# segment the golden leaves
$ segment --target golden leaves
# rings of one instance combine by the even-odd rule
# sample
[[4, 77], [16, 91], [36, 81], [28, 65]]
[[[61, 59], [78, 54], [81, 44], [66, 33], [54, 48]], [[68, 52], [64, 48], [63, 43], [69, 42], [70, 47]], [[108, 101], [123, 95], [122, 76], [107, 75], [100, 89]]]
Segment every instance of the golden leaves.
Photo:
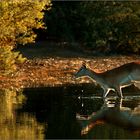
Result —
[[16, 47], [16, 43], [24, 44], [34, 42], [37, 35], [33, 32], [33, 29], [43, 28], [43, 24], [44, 26], [42, 19], [44, 15], [43, 9], [44, 11], [46, 7], [46, 4], [49, 8], [51, 5], [51, 4], [50, 0], [2, 0], [4, 1], [0, 1], [0, 51], [0, 60], [1, 64], [0, 68], [1, 70], [3, 69], [5, 73], [9, 73], [14, 70], [16, 69], [16, 67], [15, 63], [24, 61], [24, 57], [22, 60], [21, 56], [22, 57], [19, 53], [12, 52], [12, 50]]
[[51, 6], [51, 1], [49, 0], [13, 0], [7, 1], [9, 0], [3, 0], [5, 1], [0, 2], [0, 38], [5, 38], [10, 37], [14, 41], [25, 44], [29, 42], [33, 42], [34, 41], [36, 36], [33, 32], [32, 29], [35, 28], [33, 29], [43, 28], [44, 25], [42, 19], [44, 15], [43, 9], [44, 11], [48, 6], [48, 11]]

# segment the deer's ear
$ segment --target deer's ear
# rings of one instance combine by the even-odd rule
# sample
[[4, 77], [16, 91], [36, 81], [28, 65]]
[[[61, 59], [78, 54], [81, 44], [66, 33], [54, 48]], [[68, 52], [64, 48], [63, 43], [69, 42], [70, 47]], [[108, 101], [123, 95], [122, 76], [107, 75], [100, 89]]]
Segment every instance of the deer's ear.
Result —
[[82, 67], [86, 68], [86, 63], [84, 61], [82, 64]]

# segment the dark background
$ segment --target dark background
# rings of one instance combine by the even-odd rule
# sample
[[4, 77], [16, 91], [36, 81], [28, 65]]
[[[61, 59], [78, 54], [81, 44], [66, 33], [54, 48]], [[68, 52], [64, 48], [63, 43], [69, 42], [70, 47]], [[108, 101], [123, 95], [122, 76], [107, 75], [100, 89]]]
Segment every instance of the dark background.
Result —
[[47, 27], [47, 30], [34, 30], [38, 35], [36, 42], [43, 41], [58, 43], [64, 43], [64, 48], [66, 43], [70, 47], [74, 47], [80, 51], [81, 51], [81, 47], [85, 51], [91, 52], [91, 54], [95, 55], [130, 54], [139, 54], [140, 50], [139, 49], [140, 18], [140, 14], [139, 10], [140, 4], [139, 2], [133, 2], [127, 1], [129, 2], [101, 1], [102, 2], [96, 1], [53, 1], [51, 10], [45, 13], [44, 21]]

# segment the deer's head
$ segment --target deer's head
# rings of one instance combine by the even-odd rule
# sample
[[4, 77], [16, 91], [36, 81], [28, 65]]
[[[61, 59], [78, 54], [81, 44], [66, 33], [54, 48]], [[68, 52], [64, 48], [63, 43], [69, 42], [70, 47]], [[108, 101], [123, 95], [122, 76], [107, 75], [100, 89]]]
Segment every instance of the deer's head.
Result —
[[86, 75], [86, 72], [87, 68], [85, 62], [84, 64], [83, 62], [81, 67], [75, 75], [76, 78], [79, 78]]

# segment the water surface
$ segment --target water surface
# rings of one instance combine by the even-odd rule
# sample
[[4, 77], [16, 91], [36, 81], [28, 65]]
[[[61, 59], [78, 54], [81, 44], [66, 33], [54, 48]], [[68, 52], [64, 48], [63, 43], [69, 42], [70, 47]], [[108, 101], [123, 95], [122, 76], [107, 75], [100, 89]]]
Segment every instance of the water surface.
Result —
[[[111, 94], [104, 102], [102, 96], [102, 90], [93, 88], [91, 85], [87, 84], [88, 85], [72, 85], [61, 87], [54, 87], [22, 89], [18, 90], [11, 89], [1, 90], [0, 93], [0, 139], [51, 139], [49, 138], [58, 139], [63, 139], [61, 138], [70, 139], [96, 138], [103, 139], [115, 139], [119, 138], [124, 139], [131, 139], [140, 138], [140, 124], [139, 126], [140, 118], [140, 92], [135, 90], [132, 94], [132, 91], [128, 89], [126, 92], [125, 97], [122, 101], [118, 101], [115, 94]], [[95, 123], [94, 127], [85, 134], [81, 135], [82, 130], [89, 125], [91, 120]], [[108, 114], [108, 109], [110, 113], [115, 110], [115, 119], [113, 114]], [[96, 123], [103, 119], [104, 123]], [[122, 114], [123, 118], [120, 118]]]

